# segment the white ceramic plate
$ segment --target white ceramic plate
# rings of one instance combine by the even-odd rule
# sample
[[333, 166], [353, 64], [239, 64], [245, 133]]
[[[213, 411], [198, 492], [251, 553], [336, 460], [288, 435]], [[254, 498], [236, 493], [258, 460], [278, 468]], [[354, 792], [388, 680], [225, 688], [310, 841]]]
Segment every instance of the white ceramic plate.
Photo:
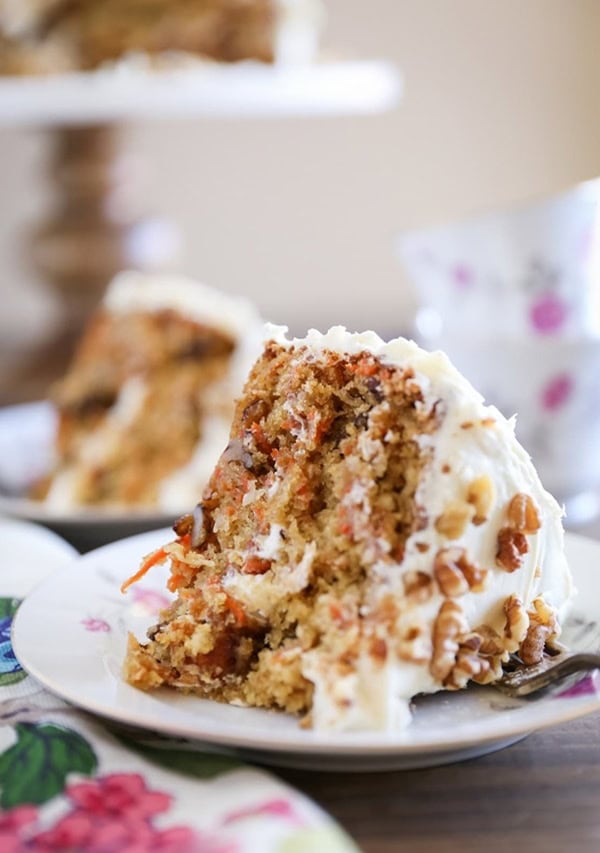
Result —
[[60, 511], [26, 497], [32, 484], [50, 469], [57, 418], [52, 407], [48, 402], [37, 402], [0, 408], [0, 513], [14, 517], [36, 522], [51, 528], [82, 550], [169, 524], [185, 511], [170, 513], [145, 509], [103, 509], [86, 508], [68, 511]]
[[[163, 689], [147, 694], [125, 684], [120, 674], [128, 629], [141, 638], [165, 600], [166, 567], [156, 567], [124, 597], [119, 592], [120, 583], [135, 570], [141, 557], [168, 540], [169, 531], [157, 531], [108, 545], [81, 558], [43, 584], [20, 607], [13, 626], [14, 649], [22, 665], [48, 689], [73, 704], [120, 724], [224, 748], [266, 763], [327, 769], [378, 770], [432, 765], [480, 755], [514, 742], [533, 730], [560, 723], [600, 709], [600, 677], [591, 676], [566, 695], [521, 701], [507, 699], [492, 688], [475, 688], [456, 693], [442, 693], [417, 700], [412, 724], [404, 731], [396, 734], [366, 733], [325, 734], [300, 729], [297, 720], [283, 713], [228, 706]], [[600, 579], [596, 570], [600, 557], [600, 543], [568, 535], [568, 551], [579, 592], [564, 638], [570, 646], [585, 648], [600, 621]]]

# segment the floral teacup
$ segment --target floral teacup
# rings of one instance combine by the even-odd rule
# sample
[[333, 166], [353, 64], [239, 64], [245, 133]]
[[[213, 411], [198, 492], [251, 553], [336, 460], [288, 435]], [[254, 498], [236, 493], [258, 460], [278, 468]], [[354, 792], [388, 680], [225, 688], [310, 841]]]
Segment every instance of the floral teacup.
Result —
[[419, 307], [416, 319], [417, 333], [426, 347], [445, 350], [458, 367], [486, 397], [508, 416], [517, 413], [517, 435], [534, 459], [545, 486], [567, 505], [568, 520], [581, 521], [598, 509], [598, 499], [589, 499], [600, 486], [600, 272], [598, 247], [600, 231], [600, 180], [593, 180], [552, 199], [454, 225], [401, 236], [398, 246], [400, 255], [415, 285]]
[[399, 255], [415, 285], [419, 308], [417, 324], [424, 334], [509, 336], [524, 338], [531, 336], [583, 336], [600, 333], [600, 286], [598, 246], [600, 223], [600, 179], [584, 183], [550, 200], [484, 216], [457, 224], [402, 235], [398, 242]]

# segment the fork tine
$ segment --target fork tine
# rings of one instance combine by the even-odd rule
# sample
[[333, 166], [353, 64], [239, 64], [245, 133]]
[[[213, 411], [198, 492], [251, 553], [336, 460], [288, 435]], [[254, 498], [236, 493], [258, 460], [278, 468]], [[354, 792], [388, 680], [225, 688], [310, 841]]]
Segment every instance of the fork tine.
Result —
[[515, 698], [523, 698], [553, 687], [562, 687], [563, 680], [570, 676], [600, 668], [600, 654], [580, 653], [571, 654], [567, 653], [544, 659], [538, 664], [530, 667], [523, 667], [507, 674], [498, 682], [494, 685], [504, 694]]

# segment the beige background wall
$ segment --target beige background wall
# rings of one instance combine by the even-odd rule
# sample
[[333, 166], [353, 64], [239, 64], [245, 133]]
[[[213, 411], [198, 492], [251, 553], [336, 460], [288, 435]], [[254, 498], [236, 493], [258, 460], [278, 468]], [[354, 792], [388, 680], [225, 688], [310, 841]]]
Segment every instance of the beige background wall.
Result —
[[[301, 332], [307, 326], [343, 322], [353, 327], [372, 326], [387, 333], [406, 327], [412, 301], [392, 253], [393, 237], [402, 228], [438, 223], [477, 210], [553, 191], [600, 172], [600, 2], [596, 0], [361, 0], [328, 0], [330, 16], [326, 44], [351, 56], [392, 58], [402, 68], [406, 87], [404, 101], [393, 114], [376, 118], [266, 122], [147, 124], [134, 126], [127, 133], [127, 150], [144, 164], [143, 182], [137, 190], [148, 209], [173, 217], [181, 226], [186, 248], [179, 267], [229, 291], [243, 291], [257, 300], [266, 315]], [[0, 128], [0, 333], [5, 338], [39, 333], [53, 307], [19, 259], [18, 238], [24, 223], [34, 218], [44, 202], [41, 135]]]

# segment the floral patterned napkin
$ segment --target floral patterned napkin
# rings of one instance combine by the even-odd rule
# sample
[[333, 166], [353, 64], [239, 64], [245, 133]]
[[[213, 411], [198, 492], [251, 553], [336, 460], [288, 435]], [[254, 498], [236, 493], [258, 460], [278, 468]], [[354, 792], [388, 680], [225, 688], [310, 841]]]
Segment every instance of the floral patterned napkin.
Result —
[[[306, 851], [326, 851], [330, 853], [355, 853], [357, 848], [335, 823], [311, 801], [266, 772], [216, 754], [183, 750], [173, 740], [173, 748], [139, 742], [52, 696], [23, 671], [12, 650], [10, 629], [20, 599], [11, 596], [28, 588], [27, 561], [0, 557], [0, 850], [6, 853], [21, 851], [81, 850], [87, 853], [170, 851], [180, 853], [302, 853]], [[39, 560], [31, 575], [31, 584], [40, 578]]]

